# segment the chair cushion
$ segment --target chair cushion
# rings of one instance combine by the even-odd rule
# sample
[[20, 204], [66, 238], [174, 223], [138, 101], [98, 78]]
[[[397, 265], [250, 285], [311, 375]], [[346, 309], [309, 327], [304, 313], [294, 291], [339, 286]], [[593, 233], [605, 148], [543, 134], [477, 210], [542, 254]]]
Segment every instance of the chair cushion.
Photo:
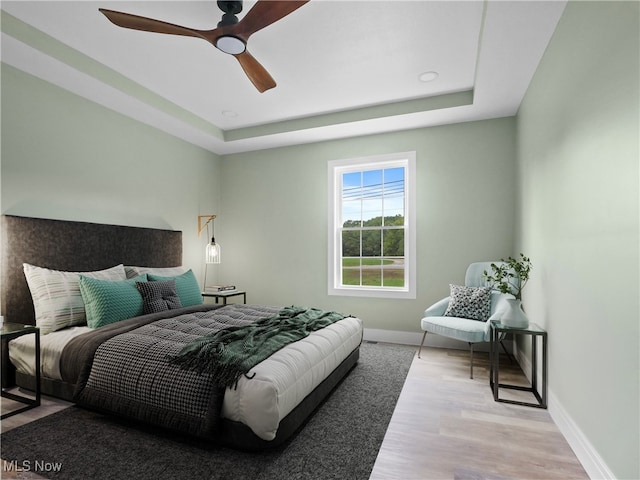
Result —
[[488, 323], [463, 318], [448, 316], [436, 316], [432, 317], [424, 317], [421, 321], [421, 326], [422, 330], [432, 333], [448, 337], [467, 342], [474, 343], [489, 341], [489, 334]]
[[450, 285], [451, 298], [450, 302], [443, 316], [450, 316], [470, 319], [485, 322], [491, 314], [491, 287], [473, 287], [454, 285]]

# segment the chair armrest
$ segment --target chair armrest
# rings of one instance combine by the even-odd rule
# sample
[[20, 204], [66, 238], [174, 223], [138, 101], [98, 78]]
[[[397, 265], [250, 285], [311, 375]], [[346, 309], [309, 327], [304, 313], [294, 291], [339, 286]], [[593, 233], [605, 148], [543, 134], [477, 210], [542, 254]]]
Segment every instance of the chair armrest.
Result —
[[443, 316], [449, 304], [451, 296], [446, 298], [442, 299], [426, 309], [424, 313], [424, 317], [435, 316]]

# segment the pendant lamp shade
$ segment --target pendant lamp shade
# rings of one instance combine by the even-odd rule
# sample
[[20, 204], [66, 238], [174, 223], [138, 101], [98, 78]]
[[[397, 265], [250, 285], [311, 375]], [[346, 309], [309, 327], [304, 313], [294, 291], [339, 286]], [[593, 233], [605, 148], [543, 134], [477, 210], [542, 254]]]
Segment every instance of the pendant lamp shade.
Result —
[[206, 245], [205, 252], [205, 264], [217, 264], [221, 263], [220, 258], [220, 245], [215, 241], [214, 220], [217, 215], [198, 215], [198, 237], [205, 227], [209, 235], [209, 228], [211, 228], [211, 241]]
[[206, 245], [205, 252], [205, 262], [208, 264], [220, 264], [220, 245], [216, 243], [214, 238], [212, 237], [210, 243]]

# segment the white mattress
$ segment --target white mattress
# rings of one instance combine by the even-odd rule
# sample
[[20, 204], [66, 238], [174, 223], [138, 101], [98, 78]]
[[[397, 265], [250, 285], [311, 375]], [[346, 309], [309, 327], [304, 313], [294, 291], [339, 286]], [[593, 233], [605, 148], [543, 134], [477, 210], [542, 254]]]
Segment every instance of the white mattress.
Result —
[[[222, 406], [222, 416], [246, 424], [259, 437], [266, 440], [274, 440], [280, 421], [310, 393], [361, 343], [363, 323], [359, 318], [349, 317], [312, 333], [307, 337], [285, 347], [254, 367], [250, 372], [256, 376], [250, 379], [241, 376], [236, 389], [227, 389]], [[74, 327], [41, 336], [41, 372], [43, 376], [61, 380], [59, 364], [62, 349], [71, 338], [91, 330], [87, 327]], [[31, 375], [35, 374], [33, 358], [35, 349], [33, 335], [25, 335], [9, 342], [9, 357], [19, 372]]]

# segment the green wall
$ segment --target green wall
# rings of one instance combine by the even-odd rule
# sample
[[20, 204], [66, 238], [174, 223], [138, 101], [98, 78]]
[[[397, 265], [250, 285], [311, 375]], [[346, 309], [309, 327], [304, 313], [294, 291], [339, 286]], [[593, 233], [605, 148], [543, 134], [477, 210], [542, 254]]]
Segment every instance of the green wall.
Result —
[[[523, 301], [531, 318], [546, 327], [549, 333], [550, 391], [564, 411], [555, 412], [560, 419], [565, 414], [571, 418], [617, 478], [640, 479], [639, 290], [639, 84], [639, 17], [639, 2], [570, 2], [560, 22], [517, 116], [520, 198], [518, 246], [530, 256], [534, 265], [531, 282], [525, 291]], [[606, 469], [599, 476], [610, 476]]]
[[216, 155], [119, 114], [2, 63], [2, 79], [1, 212], [7, 214], [183, 230], [183, 262], [201, 277], [202, 259], [206, 238], [197, 238], [197, 214], [202, 213], [216, 213], [219, 208], [219, 159]]
[[[364, 318], [366, 328], [411, 332], [417, 334], [424, 309], [449, 293], [449, 283], [462, 283], [467, 265], [472, 262], [495, 259], [512, 253], [515, 216], [515, 120], [510, 118], [393, 133], [226, 156], [222, 165], [222, 216], [217, 237], [224, 249], [225, 261], [219, 266], [222, 282], [240, 285], [248, 290], [250, 302], [284, 304], [299, 303], [338, 309]], [[327, 223], [328, 219], [327, 176], [327, 161], [414, 150], [417, 155], [417, 222], [418, 294], [416, 300], [396, 300], [372, 298], [327, 296]]]

